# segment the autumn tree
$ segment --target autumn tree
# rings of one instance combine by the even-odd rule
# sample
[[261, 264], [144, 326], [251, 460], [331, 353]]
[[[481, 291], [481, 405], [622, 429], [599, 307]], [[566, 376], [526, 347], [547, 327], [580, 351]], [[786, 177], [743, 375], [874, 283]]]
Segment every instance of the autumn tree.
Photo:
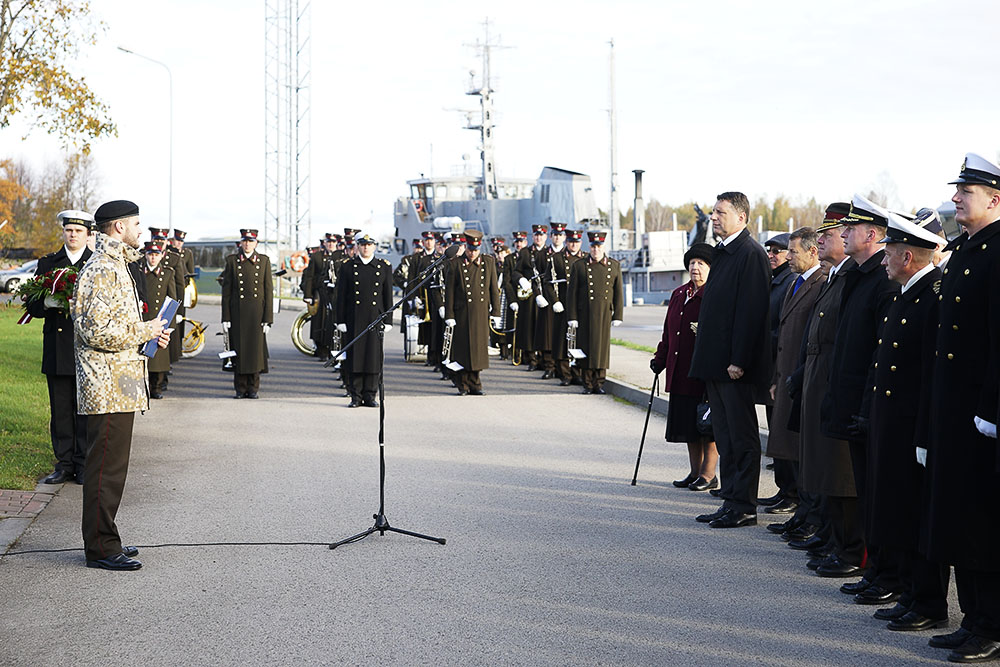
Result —
[[58, 137], [65, 148], [75, 147], [87, 154], [91, 138], [118, 134], [110, 118], [107, 106], [96, 97], [83, 77], [76, 76], [67, 68], [79, 54], [81, 46], [96, 44], [99, 23], [92, 22], [90, 4], [85, 0], [0, 0], [0, 130], [8, 127], [14, 117], [23, 114], [28, 115], [28, 123]]
[[0, 248], [6, 247], [8, 239], [14, 236], [16, 227], [13, 223], [15, 206], [25, 195], [26, 191], [16, 179], [11, 178], [14, 167], [12, 160], [1, 160], [0, 168], [3, 172], [0, 176]]

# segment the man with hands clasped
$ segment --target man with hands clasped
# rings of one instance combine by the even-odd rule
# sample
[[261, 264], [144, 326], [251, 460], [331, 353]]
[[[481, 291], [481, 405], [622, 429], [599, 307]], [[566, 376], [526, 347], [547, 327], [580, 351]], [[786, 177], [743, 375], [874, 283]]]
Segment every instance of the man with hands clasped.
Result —
[[273, 283], [270, 259], [265, 255], [256, 253], [258, 229], [241, 229], [240, 251], [227, 257], [222, 274], [222, 326], [229, 334], [230, 348], [238, 353], [234, 360], [234, 376], [235, 398], [258, 398], [260, 374], [268, 372], [268, 353], [266, 341], [266, 334], [273, 322]]

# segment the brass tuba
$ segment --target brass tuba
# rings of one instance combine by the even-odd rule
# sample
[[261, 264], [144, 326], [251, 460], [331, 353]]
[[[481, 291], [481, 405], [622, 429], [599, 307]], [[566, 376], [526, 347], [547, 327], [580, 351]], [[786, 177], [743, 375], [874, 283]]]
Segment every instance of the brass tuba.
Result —
[[316, 356], [316, 346], [310, 338], [306, 330], [306, 326], [314, 315], [318, 312], [319, 302], [314, 302], [295, 319], [291, 328], [291, 339], [294, 347], [300, 352], [308, 356]]

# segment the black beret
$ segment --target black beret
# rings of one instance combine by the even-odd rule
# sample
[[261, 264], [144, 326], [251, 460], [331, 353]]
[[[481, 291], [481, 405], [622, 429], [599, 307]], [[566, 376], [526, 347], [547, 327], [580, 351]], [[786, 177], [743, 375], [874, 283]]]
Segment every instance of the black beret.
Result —
[[125, 200], [116, 200], [102, 204], [95, 213], [94, 217], [97, 224], [102, 224], [119, 219], [132, 216], [139, 214], [138, 206], [133, 202]]
[[709, 244], [705, 243], [696, 243], [690, 247], [684, 256], [684, 267], [688, 267], [692, 259], [701, 259], [710, 265], [715, 252], [715, 248]]

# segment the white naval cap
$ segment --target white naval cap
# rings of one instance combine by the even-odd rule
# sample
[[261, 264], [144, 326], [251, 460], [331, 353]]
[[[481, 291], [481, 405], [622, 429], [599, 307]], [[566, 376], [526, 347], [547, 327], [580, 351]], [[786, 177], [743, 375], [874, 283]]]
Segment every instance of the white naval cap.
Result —
[[59, 212], [56, 216], [62, 226], [69, 224], [74, 224], [86, 227], [89, 231], [93, 226], [95, 221], [94, 216], [87, 212], [78, 210], [66, 210]]
[[1000, 167], [986, 159], [974, 153], [967, 153], [958, 178], [948, 184], [978, 184], [1000, 189]]
[[871, 201], [859, 194], [855, 194], [852, 200], [848, 215], [841, 219], [841, 224], [848, 225], [866, 223], [883, 227], [887, 227], [889, 213], [887, 210]]
[[[935, 213], [932, 209], [922, 209], [916, 218], [912, 219], [904, 214], [888, 211], [888, 225], [885, 237], [879, 243], [891, 244], [898, 243], [920, 248], [935, 249], [946, 241], [921, 224], [929, 221], [930, 217], [926, 212]], [[920, 214], [924, 214], [922, 218]]]

